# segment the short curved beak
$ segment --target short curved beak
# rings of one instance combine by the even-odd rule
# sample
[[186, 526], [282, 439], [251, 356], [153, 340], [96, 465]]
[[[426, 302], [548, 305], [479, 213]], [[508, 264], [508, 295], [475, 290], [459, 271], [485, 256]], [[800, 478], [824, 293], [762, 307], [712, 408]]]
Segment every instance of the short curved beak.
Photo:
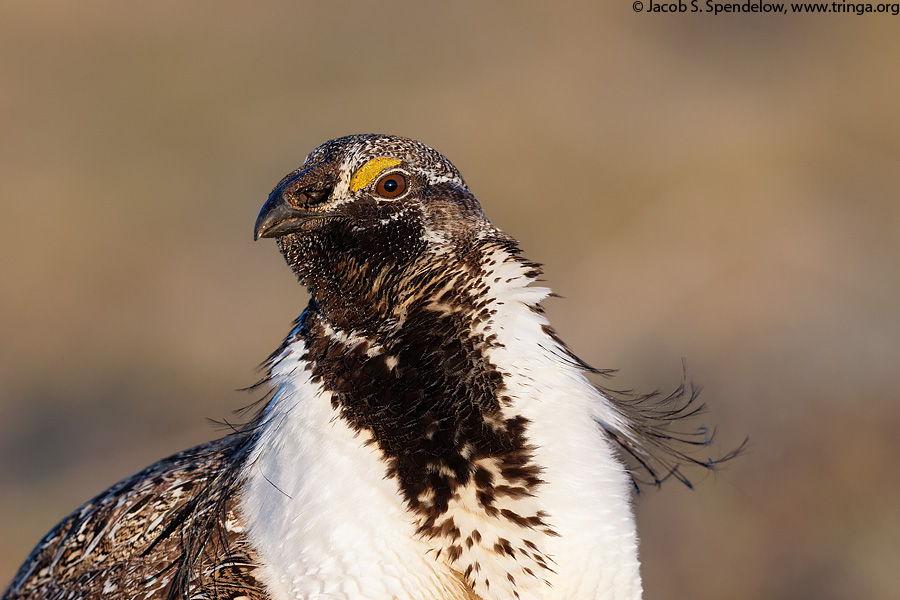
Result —
[[308, 211], [294, 207], [286, 201], [282, 192], [283, 187], [280, 187], [273, 191], [262, 208], [255, 223], [254, 234], [254, 239], [278, 237], [301, 229], [302, 223], [315, 217]]

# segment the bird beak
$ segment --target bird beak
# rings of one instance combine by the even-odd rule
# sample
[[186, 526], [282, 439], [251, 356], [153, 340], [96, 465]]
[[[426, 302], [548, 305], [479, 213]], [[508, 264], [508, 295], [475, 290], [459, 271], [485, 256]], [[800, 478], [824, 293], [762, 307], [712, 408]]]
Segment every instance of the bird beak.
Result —
[[321, 210], [327, 206], [329, 197], [334, 188], [334, 181], [329, 170], [330, 164], [324, 164], [297, 170], [283, 179], [270, 195], [261, 210], [256, 221], [254, 231], [254, 239], [279, 237], [292, 233], [304, 231], [304, 224], [310, 221], [338, 216], [335, 213]]
[[[267, 201], [262, 208], [255, 224], [254, 235], [255, 240], [264, 237], [277, 237], [304, 230], [304, 223], [315, 220], [339, 216], [337, 213], [317, 210], [327, 199], [333, 188], [293, 190], [286, 193], [284, 184], [271, 193]], [[295, 202], [290, 202], [287, 198], [289, 194]], [[298, 201], [302, 208], [295, 205]]]
[[301, 229], [302, 223], [315, 217], [310, 212], [290, 205], [284, 197], [282, 186], [274, 190], [262, 208], [255, 223], [254, 234], [254, 241], [262, 238], [279, 237]]

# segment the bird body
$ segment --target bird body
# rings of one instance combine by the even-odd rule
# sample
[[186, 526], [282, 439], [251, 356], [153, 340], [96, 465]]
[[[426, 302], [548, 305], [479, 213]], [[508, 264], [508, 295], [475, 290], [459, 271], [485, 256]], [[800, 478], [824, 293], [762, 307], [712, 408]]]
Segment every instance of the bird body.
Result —
[[[274, 361], [273, 377], [278, 390], [265, 419], [280, 425], [264, 430], [248, 464], [241, 506], [252, 540], [266, 566], [262, 576], [275, 599], [316, 597], [316, 593], [341, 599], [442, 598], [517, 598], [526, 599], [635, 598], [640, 596], [636, 533], [630, 506], [630, 481], [593, 419], [605, 410], [600, 396], [546, 331], [547, 320], [535, 310], [549, 289], [529, 286], [532, 267], [499, 249], [484, 257], [485, 309], [496, 312], [494, 318], [470, 329], [467, 335], [483, 338], [496, 335], [484, 357], [502, 373], [506, 398], [485, 428], [512, 422], [528, 423], [524, 447], [501, 447], [501, 457], [466, 450], [463, 436], [459, 455], [465, 459], [463, 473], [485, 473], [482, 477], [458, 475], [457, 467], [434, 457], [425, 474], [437, 480], [435, 488], [453, 488], [443, 507], [436, 505], [431, 487], [416, 488], [414, 519], [396, 479], [384, 477], [384, 456], [372, 434], [334, 418], [333, 393], [316, 380], [307, 358], [308, 340], [299, 332]], [[318, 331], [346, 355], [355, 350], [363, 361], [381, 362], [390, 350], [367, 338], [322, 326]], [[424, 300], [422, 311], [445, 312], [437, 297]], [[495, 496], [488, 504], [484, 494]]]
[[587, 368], [555, 335], [539, 306], [550, 290], [535, 284], [541, 267], [523, 258], [515, 240], [491, 224], [456, 169], [441, 154], [418, 142], [393, 136], [363, 135], [335, 139], [320, 146], [272, 191], [256, 222], [255, 237], [273, 237], [296, 277], [310, 290], [311, 301], [280, 348], [268, 359], [266, 381], [274, 390], [257, 417], [232, 435], [166, 459], [105, 492], [68, 517], [37, 546], [1, 600], [84, 598], [242, 598], [280, 600], [585, 600], [641, 598], [641, 589], [630, 475], [614, 451], [617, 444], [648, 467], [659, 444], [652, 421], [682, 416], [683, 408], [641, 412], [593, 386], [584, 375]]

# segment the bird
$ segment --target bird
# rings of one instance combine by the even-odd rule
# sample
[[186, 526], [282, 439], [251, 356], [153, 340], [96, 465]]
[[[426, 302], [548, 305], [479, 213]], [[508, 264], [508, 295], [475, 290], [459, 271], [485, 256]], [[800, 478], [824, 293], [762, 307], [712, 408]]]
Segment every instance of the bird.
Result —
[[273, 188], [254, 223], [254, 239], [271, 238], [311, 298], [279, 348], [265, 361], [259, 388], [266, 390], [253, 417], [223, 437], [166, 458], [107, 489], [64, 519], [38, 543], [2, 596], [2, 600], [124, 599], [337, 600], [585, 600], [641, 598], [642, 588], [632, 497], [643, 472], [654, 485], [672, 476], [689, 484], [679, 468], [685, 462], [711, 468], [717, 461], [695, 459], [685, 446], [708, 446], [708, 429], [673, 431], [671, 425], [699, 413], [695, 387], [682, 384], [670, 395], [617, 392], [591, 381], [588, 375], [609, 376], [578, 358], [552, 329], [540, 304], [552, 293], [541, 283], [542, 266], [525, 258], [516, 240], [493, 225], [454, 165], [436, 150], [411, 138], [361, 133], [324, 142]]

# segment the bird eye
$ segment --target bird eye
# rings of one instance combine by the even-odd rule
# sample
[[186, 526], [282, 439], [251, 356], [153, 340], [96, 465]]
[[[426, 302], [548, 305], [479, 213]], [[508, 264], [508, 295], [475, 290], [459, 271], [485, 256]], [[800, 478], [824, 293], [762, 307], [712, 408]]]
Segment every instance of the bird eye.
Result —
[[401, 195], [407, 189], [407, 179], [403, 174], [394, 172], [381, 177], [376, 184], [375, 190], [378, 195], [385, 198], [395, 198]]

